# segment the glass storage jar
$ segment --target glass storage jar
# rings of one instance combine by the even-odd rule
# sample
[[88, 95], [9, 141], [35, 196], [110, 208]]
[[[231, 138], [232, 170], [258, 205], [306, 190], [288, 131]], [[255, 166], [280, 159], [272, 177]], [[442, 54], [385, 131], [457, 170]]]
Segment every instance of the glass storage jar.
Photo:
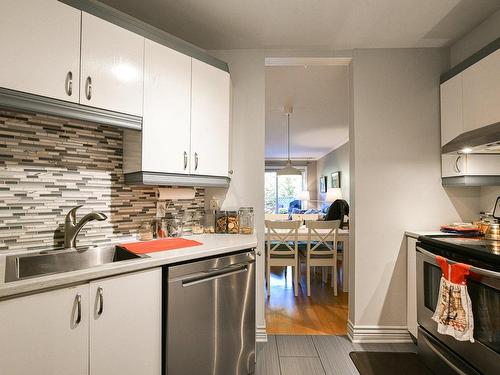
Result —
[[240, 233], [243, 234], [253, 234], [254, 226], [254, 216], [253, 207], [241, 207], [239, 211], [239, 221]]
[[215, 221], [215, 215], [213, 211], [206, 211], [203, 219], [204, 233], [208, 234], [212, 234], [215, 233], [215, 227], [214, 229]]
[[215, 221], [215, 233], [227, 233], [227, 225], [228, 221], [227, 212], [225, 211], [217, 211]]
[[227, 214], [227, 233], [232, 234], [239, 234], [240, 229], [239, 228], [239, 218], [238, 211], [228, 211]]

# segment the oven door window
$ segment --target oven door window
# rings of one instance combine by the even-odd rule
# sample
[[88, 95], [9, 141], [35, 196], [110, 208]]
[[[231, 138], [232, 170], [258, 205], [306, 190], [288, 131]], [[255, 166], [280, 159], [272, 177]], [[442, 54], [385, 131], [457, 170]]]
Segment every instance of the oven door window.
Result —
[[[474, 339], [489, 347], [491, 349], [500, 354], [500, 291], [471, 279], [469, 279], [467, 283], [469, 295], [471, 299], [474, 319]], [[440, 281], [442, 273], [439, 267], [428, 262], [424, 262], [424, 303], [426, 308], [434, 312], [438, 302]]]

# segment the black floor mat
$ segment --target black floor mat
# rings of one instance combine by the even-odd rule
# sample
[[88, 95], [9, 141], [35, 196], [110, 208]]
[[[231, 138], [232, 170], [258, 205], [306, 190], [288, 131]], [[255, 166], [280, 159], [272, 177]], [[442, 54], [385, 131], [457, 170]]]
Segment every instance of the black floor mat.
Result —
[[408, 375], [432, 375], [432, 372], [419, 360], [417, 355], [413, 353], [391, 352], [357, 352], [355, 351], [348, 354], [361, 375], [399, 375], [403, 374]]

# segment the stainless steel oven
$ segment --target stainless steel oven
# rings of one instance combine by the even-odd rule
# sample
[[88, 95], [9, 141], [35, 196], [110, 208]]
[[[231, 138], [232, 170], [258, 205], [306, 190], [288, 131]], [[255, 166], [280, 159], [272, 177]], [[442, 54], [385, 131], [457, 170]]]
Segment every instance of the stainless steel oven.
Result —
[[449, 261], [470, 264], [471, 259], [465, 255], [452, 251], [447, 252], [443, 250], [436, 251], [430, 246], [419, 243], [417, 247], [417, 319], [420, 327], [419, 332], [419, 353], [424, 361], [438, 374], [500, 374], [500, 273], [490, 269], [481, 268], [476, 266], [471, 267], [471, 274], [468, 280], [468, 291], [472, 301], [474, 320], [474, 343], [457, 341], [450, 336], [442, 335], [437, 332], [437, 323], [431, 319], [438, 301], [440, 280], [442, 273], [435, 260], [436, 253], [446, 257]]

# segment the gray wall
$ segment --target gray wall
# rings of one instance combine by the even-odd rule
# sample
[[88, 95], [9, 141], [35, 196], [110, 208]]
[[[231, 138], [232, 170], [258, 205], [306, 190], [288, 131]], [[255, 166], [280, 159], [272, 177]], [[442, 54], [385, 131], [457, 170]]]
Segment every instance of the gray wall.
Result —
[[[349, 320], [357, 327], [398, 327], [404, 332], [406, 325], [406, 258], [404, 240], [404, 231], [410, 229], [435, 229], [444, 223], [468, 219], [467, 215], [477, 209], [477, 202], [468, 198], [470, 192], [466, 189], [444, 189], [441, 184], [440, 157], [439, 75], [448, 69], [449, 57], [447, 49], [361, 49], [354, 51], [353, 61], [352, 122], [350, 129], [350, 141], [351, 179], [350, 194], [353, 225], [350, 235], [351, 253], [351, 274], [349, 306]], [[458, 198], [464, 207], [457, 208], [452, 200]]]
[[[328, 188], [331, 188], [331, 173], [339, 171], [341, 172], [341, 186], [343, 198], [348, 202], [350, 201], [349, 197], [350, 193], [349, 148], [349, 141], [323, 157], [317, 160], [317, 173], [318, 179], [322, 176], [328, 176]], [[324, 201], [326, 194], [319, 192], [319, 179], [317, 183], [318, 200]]]
[[453, 44], [450, 48], [450, 60], [451, 66], [454, 66], [462, 61], [496, 39], [500, 37], [500, 10], [498, 10], [470, 32]]

